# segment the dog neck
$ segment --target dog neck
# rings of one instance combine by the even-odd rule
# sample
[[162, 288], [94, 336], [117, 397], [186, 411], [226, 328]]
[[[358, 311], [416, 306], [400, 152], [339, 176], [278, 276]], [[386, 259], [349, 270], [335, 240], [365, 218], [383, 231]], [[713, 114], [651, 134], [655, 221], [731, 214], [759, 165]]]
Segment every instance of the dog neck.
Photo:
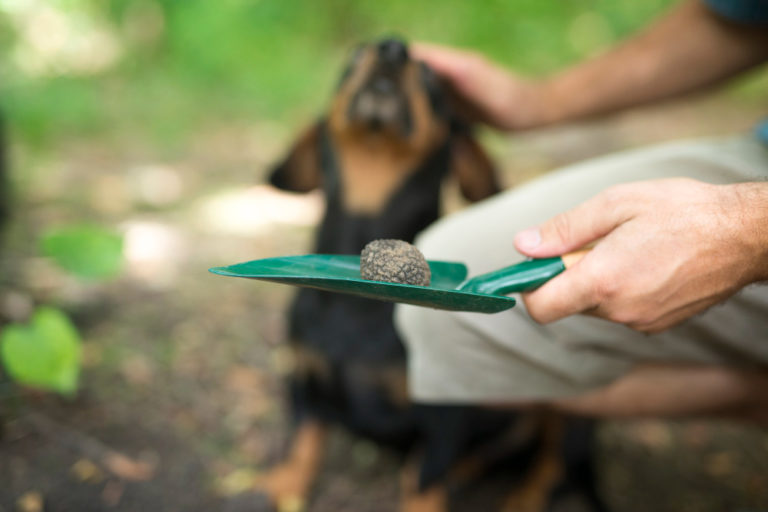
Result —
[[[448, 138], [429, 153], [411, 164], [410, 168], [405, 167], [405, 159], [399, 161], [407, 171], [395, 172], [371, 161], [377, 160], [370, 155], [358, 165], [365, 165], [364, 172], [345, 171], [343, 166], [350, 165], [350, 158], [342, 158], [328, 129], [324, 125], [321, 129], [319, 140], [325, 197], [327, 202], [325, 216], [318, 235], [317, 252], [358, 253], [367, 242], [379, 238], [395, 238], [412, 242], [416, 234], [438, 218], [441, 183], [447, 172], [451, 154]], [[388, 172], [396, 175], [396, 179], [382, 178], [380, 183], [359, 183], [351, 176], [356, 175], [368, 179], [370, 168], [381, 174]], [[377, 208], [371, 208], [369, 203], [361, 209], [350, 208], [348, 199], [356, 192], [375, 202]], [[386, 189], [372, 190], [377, 185]], [[387, 152], [382, 145], [382, 154]]]
[[415, 131], [413, 135], [405, 139], [385, 131], [372, 131], [365, 127], [339, 126], [331, 119], [326, 131], [329, 141], [333, 144], [337, 160], [337, 166], [343, 186], [341, 200], [348, 211], [363, 215], [379, 215], [394, 194], [414, 172], [418, 172], [430, 155], [439, 148], [441, 142], [448, 138], [447, 127], [443, 129], [433, 126]]

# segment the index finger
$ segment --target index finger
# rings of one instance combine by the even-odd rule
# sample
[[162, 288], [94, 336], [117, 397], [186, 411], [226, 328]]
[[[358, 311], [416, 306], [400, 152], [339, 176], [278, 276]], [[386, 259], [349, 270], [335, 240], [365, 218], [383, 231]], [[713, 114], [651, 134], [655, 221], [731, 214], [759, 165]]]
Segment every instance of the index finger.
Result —
[[572, 315], [589, 311], [596, 308], [599, 304], [597, 289], [598, 289], [596, 275], [593, 269], [599, 259], [593, 251], [575, 264], [534, 291], [523, 294], [522, 298], [529, 314], [537, 323], [549, 323]]

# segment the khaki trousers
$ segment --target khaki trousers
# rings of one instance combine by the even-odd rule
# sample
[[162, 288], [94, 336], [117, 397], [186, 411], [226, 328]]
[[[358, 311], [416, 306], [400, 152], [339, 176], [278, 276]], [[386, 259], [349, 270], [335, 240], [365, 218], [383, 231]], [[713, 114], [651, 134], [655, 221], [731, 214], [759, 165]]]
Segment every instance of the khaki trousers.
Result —
[[[578, 315], [542, 326], [529, 319], [522, 301], [512, 310], [492, 315], [445, 311], [402, 305], [396, 308], [396, 323], [408, 348], [409, 384], [413, 400], [425, 402], [487, 402], [566, 397], [602, 387], [631, 370], [638, 363], [655, 361], [768, 367], [768, 284], [751, 285], [724, 303], [713, 308], [664, 333], [648, 336], [601, 319]], [[668, 177], [688, 177], [717, 184], [768, 179], [768, 149], [750, 136], [732, 138], [679, 142], [597, 158], [556, 171], [440, 220], [418, 237], [417, 244], [428, 259], [464, 261], [472, 276], [521, 261], [513, 245], [513, 234], [573, 207], [613, 184]]]

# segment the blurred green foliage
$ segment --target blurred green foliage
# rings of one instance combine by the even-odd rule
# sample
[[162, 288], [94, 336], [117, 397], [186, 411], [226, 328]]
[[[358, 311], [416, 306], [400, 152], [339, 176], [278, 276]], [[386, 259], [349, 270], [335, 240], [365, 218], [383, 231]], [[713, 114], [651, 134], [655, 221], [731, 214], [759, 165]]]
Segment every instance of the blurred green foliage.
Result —
[[55, 391], [69, 396], [76, 392], [80, 366], [81, 342], [77, 330], [65, 314], [58, 310], [50, 307], [41, 307], [33, 315], [28, 325], [10, 324], [0, 332], [0, 358], [11, 377], [20, 384], [39, 389]]
[[543, 74], [598, 51], [638, 28], [670, 4], [671, 0], [581, 0], [563, 1], [517, 0], [473, 2], [462, 0], [392, 0], [385, 2], [341, 0], [222, 0], [214, 2], [197, 0], [5, 0], [0, 5], [0, 60], [3, 78], [0, 82], [0, 100], [17, 136], [28, 142], [45, 143], [53, 138], [101, 132], [138, 134], [159, 143], [172, 141], [205, 122], [271, 119], [281, 122], [305, 117], [320, 109], [328, 96], [347, 52], [357, 42], [388, 34], [398, 34], [410, 40], [427, 40], [477, 49], [525, 74]]
[[120, 271], [122, 265], [123, 249], [123, 241], [121, 236], [106, 229], [90, 225], [78, 225], [74, 224], [47, 230], [41, 238], [41, 252], [55, 262], [62, 268], [77, 277], [88, 280], [106, 279], [116, 276]]
[[[13, 323], [4, 326], [0, 332], [0, 359], [11, 378], [20, 384], [38, 389], [54, 391], [66, 395], [75, 395], [80, 369], [81, 340], [77, 329], [63, 312], [50, 306], [41, 306], [33, 314], [28, 325]], [[123, 259], [123, 240], [121, 236], [102, 227], [80, 224], [69, 224], [61, 227], [49, 229], [42, 236], [40, 242], [41, 252], [73, 276], [90, 281], [107, 279], [115, 276], [120, 272]]]

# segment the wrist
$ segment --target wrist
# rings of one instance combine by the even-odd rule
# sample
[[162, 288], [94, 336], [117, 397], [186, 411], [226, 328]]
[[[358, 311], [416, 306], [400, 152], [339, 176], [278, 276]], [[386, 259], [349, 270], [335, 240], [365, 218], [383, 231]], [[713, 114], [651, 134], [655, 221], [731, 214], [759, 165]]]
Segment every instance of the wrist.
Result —
[[518, 82], [512, 87], [510, 96], [508, 100], [508, 110], [510, 114], [506, 128], [514, 131], [534, 129], [557, 123], [564, 119], [562, 115], [561, 98], [556, 94], [556, 90], [548, 80], [532, 81]]
[[764, 281], [768, 279], [768, 183], [742, 183], [725, 186], [735, 200], [734, 207], [732, 211], [732, 222], [738, 231], [738, 237], [740, 244], [745, 250], [746, 257], [745, 262], [749, 269], [748, 276], [750, 282]]
[[567, 74], [559, 74], [550, 78], [531, 83], [532, 95], [529, 105], [532, 112], [529, 128], [541, 127], [556, 124], [573, 120], [588, 114], [586, 110], [584, 93], [570, 83]]

